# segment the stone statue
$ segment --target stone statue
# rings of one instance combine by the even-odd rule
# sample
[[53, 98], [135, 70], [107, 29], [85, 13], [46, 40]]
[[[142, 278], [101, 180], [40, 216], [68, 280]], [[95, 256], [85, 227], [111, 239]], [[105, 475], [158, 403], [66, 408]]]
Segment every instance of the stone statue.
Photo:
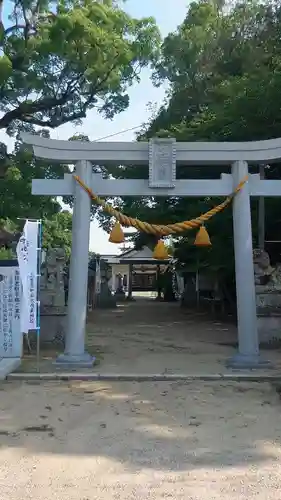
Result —
[[256, 249], [253, 252], [255, 279], [256, 302], [257, 322], [259, 341], [260, 345], [271, 343], [276, 340], [280, 343], [281, 335], [281, 265], [277, 264], [275, 268], [271, 266], [269, 255], [263, 250]]
[[101, 259], [100, 264], [100, 276], [101, 280], [100, 287], [100, 293], [97, 295], [96, 306], [100, 308], [114, 308], [118, 305], [116, 303], [116, 298], [113, 296], [109, 287], [109, 282], [111, 275], [111, 269], [105, 261]]
[[255, 284], [258, 285], [266, 285], [270, 280], [271, 275], [273, 271], [273, 269], [270, 264], [270, 261], [268, 253], [263, 250], [259, 249], [254, 249], [253, 252], [254, 269], [255, 277]]
[[45, 262], [42, 267], [41, 278], [41, 303], [42, 307], [56, 307], [60, 308], [65, 306], [64, 276], [65, 256], [65, 250], [58, 248], [47, 251]]
[[254, 267], [255, 279], [255, 284], [261, 286], [265, 287], [269, 290], [281, 290], [281, 266], [279, 263], [274, 269], [271, 265], [270, 260], [268, 253], [263, 250], [259, 249], [254, 249], [253, 252]]

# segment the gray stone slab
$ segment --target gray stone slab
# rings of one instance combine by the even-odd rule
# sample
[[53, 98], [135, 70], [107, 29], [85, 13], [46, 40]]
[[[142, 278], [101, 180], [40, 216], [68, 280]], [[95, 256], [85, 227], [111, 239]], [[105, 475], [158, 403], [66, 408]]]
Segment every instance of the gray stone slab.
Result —
[[85, 354], [79, 355], [75, 355], [64, 353], [58, 356], [58, 357], [54, 363], [54, 365], [56, 365], [60, 367], [62, 366], [72, 368], [92, 368], [95, 361], [95, 357], [86, 352], [83, 353]]
[[21, 363], [21, 359], [19, 358], [1, 358], [0, 361], [0, 380], [5, 380], [9, 374], [10, 374], [19, 367]]
[[77, 372], [30, 373], [11, 373], [8, 378], [10, 380], [26, 380], [45, 381], [62, 380], [60, 381], [75, 380], [102, 381], [135, 381], [139, 382], [170, 381], [219, 381], [256, 382], [267, 381], [271, 382], [276, 381], [281, 381], [281, 374], [267, 374], [259, 372], [257, 373], [252, 373], [206, 374], [125, 374], [118, 374], [110, 373], [104, 374], [89, 372]]

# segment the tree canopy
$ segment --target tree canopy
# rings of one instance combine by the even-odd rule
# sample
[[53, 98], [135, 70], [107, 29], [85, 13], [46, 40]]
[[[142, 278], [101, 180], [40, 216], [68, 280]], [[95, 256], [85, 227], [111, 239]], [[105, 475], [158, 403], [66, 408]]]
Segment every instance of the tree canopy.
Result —
[[[251, 0], [228, 4], [216, 1], [197, 1], [190, 4], [185, 18], [175, 32], [168, 35], [160, 46], [159, 32], [153, 19], [133, 19], [120, 7], [120, 3], [109, 0], [91, 1], [87, 0], [50, 2], [46, 0], [20, 0], [13, 3], [8, 26], [1, 24], [0, 49], [0, 127], [13, 134], [23, 128], [46, 134], [46, 127], [53, 128], [70, 121], [76, 121], [85, 117], [87, 110], [94, 109], [109, 118], [128, 107], [128, 88], [139, 79], [140, 69], [151, 64], [154, 68], [154, 85], [169, 84], [165, 101], [148, 125], [137, 138], [141, 141], [154, 136], [173, 136], [179, 141], [196, 141], [209, 140], [224, 141], [268, 139], [281, 136], [281, 3], [277, 1], [258, 2]], [[34, 161], [29, 151], [17, 143], [14, 152], [8, 155], [4, 145], [0, 145], [0, 216], [15, 221], [17, 217], [38, 217], [52, 220], [49, 227], [55, 235], [59, 222], [67, 229], [69, 220], [58, 214], [60, 207], [56, 199], [41, 197], [31, 197], [31, 180], [35, 177], [61, 177], [68, 169], [64, 166]], [[110, 201], [128, 214], [150, 222], [169, 223], [193, 218], [221, 201], [217, 199], [143, 198], [117, 198]], [[233, 257], [231, 208], [210, 221], [208, 228], [212, 238], [213, 249], [200, 251], [193, 247], [194, 233], [187, 233], [175, 242], [177, 254], [191, 269], [198, 260], [204, 265], [208, 263], [214, 269], [226, 267], [230, 270]], [[279, 199], [266, 200], [266, 230], [271, 239], [281, 239], [279, 216]], [[216, 166], [207, 168], [201, 165], [191, 168], [178, 168], [177, 178], [208, 178], [219, 179], [221, 173], [229, 169]], [[148, 178], [148, 168], [133, 166], [100, 167], [104, 175], [112, 175], [116, 178]], [[254, 241], [257, 234], [257, 200], [252, 200], [252, 213]], [[267, 178], [280, 178], [280, 165], [269, 166], [266, 170]], [[112, 221], [101, 212], [96, 211], [104, 228], [108, 229]], [[144, 235], [137, 235], [137, 243], [155, 243]], [[250, 172], [257, 172], [256, 167], [250, 165]], [[72, 138], [80, 141], [85, 136]]]
[[[173, 136], [179, 141], [225, 141], [266, 139], [281, 136], [281, 96], [280, 92], [281, 64], [281, 2], [256, 2], [252, 0], [227, 4], [203, 0], [190, 3], [185, 19], [175, 32], [168, 35], [163, 42], [160, 56], [154, 76], [155, 85], [169, 84], [165, 101], [137, 140], [146, 140], [153, 136]], [[199, 250], [193, 246], [194, 232], [187, 233], [176, 241], [176, 253], [189, 269], [194, 269], [199, 260], [203, 266], [207, 264], [215, 270], [221, 268], [233, 269], [233, 242], [231, 209], [229, 208], [208, 222], [208, 229], [211, 235], [213, 246], [210, 250]], [[218, 199], [173, 198], [157, 198], [124, 199], [116, 201], [125, 212], [150, 222], [167, 223], [193, 218], [222, 201]], [[222, 172], [227, 172], [229, 168], [199, 166], [177, 169], [178, 178], [219, 178]], [[280, 239], [279, 208], [281, 200], [266, 200], [266, 228], [272, 239]], [[149, 172], [142, 167], [115, 168], [115, 176], [141, 178]], [[257, 200], [252, 200], [252, 215], [254, 243], [257, 238]], [[280, 178], [279, 164], [266, 170], [267, 178]], [[145, 235], [137, 236], [138, 241], [146, 241]], [[250, 172], [257, 172], [256, 167], [250, 166]]]
[[[160, 34], [153, 18], [134, 19], [121, 8], [122, 3], [111, 0], [59, 0], [54, 2], [47, 0], [22, 0], [12, 1], [4, 5], [4, 0], [0, 0], [0, 128], [17, 137], [22, 129], [48, 137], [47, 128], [55, 128], [67, 122], [77, 122], [86, 117], [87, 110], [94, 109], [110, 120], [129, 106], [128, 88], [134, 83], [138, 82], [142, 68], [155, 64], [159, 54]], [[44, 219], [44, 244], [47, 248], [51, 245], [65, 244], [68, 254], [70, 249], [70, 233], [71, 215], [61, 211], [61, 206], [56, 198], [31, 195], [31, 184], [33, 178], [57, 178], [69, 171], [67, 166], [34, 160], [30, 150], [16, 141], [14, 152], [8, 154], [6, 145], [0, 142], [0, 216], [3, 223], [11, 222], [17, 227], [19, 217]], [[3, 6], [10, 12], [7, 23], [3, 17]], [[77, 140], [85, 140], [85, 136], [71, 138]], [[72, 199], [64, 200], [71, 205]]]
[[17, 218], [44, 218], [52, 215], [56, 213], [60, 210], [60, 205], [56, 199], [44, 196], [32, 196], [31, 191], [32, 178], [57, 178], [62, 177], [64, 173], [68, 172], [68, 167], [59, 164], [43, 162], [34, 158], [32, 152], [27, 148], [16, 142], [13, 153], [9, 154], [4, 143], [0, 143], [0, 211], [1, 217], [8, 218], [16, 223]]
[[119, 3], [109, 0], [59, 0], [54, 2], [47, 0], [20, 0], [9, 2], [12, 7], [7, 27], [1, 16], [4, 0], [0, 1], [0, 48], [2, 52], [0, 59], [0, 128], [5, 129], [10, 133], [16, 132], [21, 124], [55, 128], [64, 123], [78, 121], [86, 117], [86, 111], [93, 109], [109, 118], [126, 109], [129, 103], [128, 88], [139, 79], [140, 70], [154, 62], [158, 54], [160, 39], [159, 31], [153, 18], [134, 19], [119, 7]]
[[147, 132], [151, 134], [166, 130], [177, 135], [179, 140], [242, 140], [265, 139], [280, 136], [280, 94], [278, 90], [280, 86], [280, 32], [281, 10], [280, 2], [259, 2], [251, 1], [237, 2], [231, 7], [209, 2], [193, 2], [182, 25], [165, 39], [162, 48], [162, 54], [155, 77], [156, 84], [161, 84], [167, 78], [170, 84], [166, 103], [162, 107], [156, 119], [152, 121]]

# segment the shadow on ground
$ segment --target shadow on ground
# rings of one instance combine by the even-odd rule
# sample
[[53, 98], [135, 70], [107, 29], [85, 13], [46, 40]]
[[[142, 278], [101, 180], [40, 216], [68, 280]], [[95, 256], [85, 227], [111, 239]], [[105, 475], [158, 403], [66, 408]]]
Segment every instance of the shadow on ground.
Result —
[[[281, 432], [279, 395], [268, 384], [224, 383], [112, 383], [78, 383], [64, 384], [52, 383], [38, 384], [11, 382], [1, 385], [0, 408], [0, 443], [2, 449], [20, 449], [23, 455], [51, 454], [70, 457], [91, 457], [97, 460], [107, 459], [135, 472], [147, 468], [155, 470], [184, 471], [204, 468], [213, 469], [240, 467], [265, 467], [266, 463], [279, 461]], [[0, 448], [0, 465], [2, 452]]]

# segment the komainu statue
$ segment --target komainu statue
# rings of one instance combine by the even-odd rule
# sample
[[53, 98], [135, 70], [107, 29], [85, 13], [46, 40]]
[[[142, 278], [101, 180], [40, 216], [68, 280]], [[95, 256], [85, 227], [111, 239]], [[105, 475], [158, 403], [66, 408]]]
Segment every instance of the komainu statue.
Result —
[[270, 261], [269, 255], [266, 251], [259, 249], [254, 249], [253, 252], [254, 267], [255, 279], [255, 284], [263, 286], [269, 289], [276, 290], [281, 289], [281, 265], [277, 263], [276, 267], [272, 267]]

